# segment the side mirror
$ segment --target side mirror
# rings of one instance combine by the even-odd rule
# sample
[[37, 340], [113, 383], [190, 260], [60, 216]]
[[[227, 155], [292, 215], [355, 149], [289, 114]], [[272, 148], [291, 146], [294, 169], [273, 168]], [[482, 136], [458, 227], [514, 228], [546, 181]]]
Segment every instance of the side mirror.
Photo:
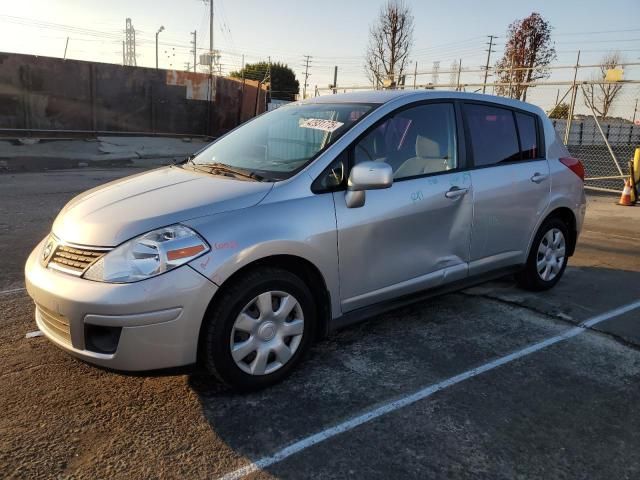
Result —
[[355, 165], [351, 170], [348, 181], [347, 190], [345, 196], [346, 206], [349, 208], [355, 208], [362, 207], [365, 202], [365, 190], [383, 189], [391, 187], [393, 182], [393, 172], [391, 166], [385, 162], [373, 161], [366, 161]]

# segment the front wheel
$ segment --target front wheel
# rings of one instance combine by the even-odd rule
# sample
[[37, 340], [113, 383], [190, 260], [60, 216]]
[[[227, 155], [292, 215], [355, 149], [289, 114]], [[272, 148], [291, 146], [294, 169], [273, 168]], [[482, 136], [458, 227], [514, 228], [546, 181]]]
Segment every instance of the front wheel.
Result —
[[225, 383], [241, 390], [255, 390], [269, 386], [285, 378], [299, 362], [308, 349], [315, 333], [316, 311], [313, 296], [302, 280], [290, 272], [273, 268], [264, 268], [247, 274], [228, 285], [217, 299], [205, 318], [201, 349], [201, 357], [207, 369]]
[[558, 218], [552, 218], [545, 221], [538, 231], [534, 239], [528, 259], [524, 269], [517, 276], [518, 283], [524, 288], [535, 291], [540, 291], [552, 288], [562, 277], [568, 261], [567, 252], [569, 233], [566, 224]]

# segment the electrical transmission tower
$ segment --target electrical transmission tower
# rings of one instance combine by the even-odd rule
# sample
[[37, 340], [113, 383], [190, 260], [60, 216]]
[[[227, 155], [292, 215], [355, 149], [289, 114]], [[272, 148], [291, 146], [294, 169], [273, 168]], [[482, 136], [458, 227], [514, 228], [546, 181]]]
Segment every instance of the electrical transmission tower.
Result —
[[433, 62], [432, 73], [432, 83], [433, 85], [437, 85], [439, 81], [439, 77], [440, 61], [435, 61]]
[[132, 66], [136, 66], [136, 49], [135, 30], [132, 24], [131, 18], [126, 18], [125, 41], [125, 48], [124, 65]]
[[459, 66], [458, 61], [454, 60], [453, 60], [450, 66], [450, 72], [449, 70], [450, 77], [449, 84], [452, 86], [456, 86], [456, 90], [457, 89], [458, 79], [458, 70]]

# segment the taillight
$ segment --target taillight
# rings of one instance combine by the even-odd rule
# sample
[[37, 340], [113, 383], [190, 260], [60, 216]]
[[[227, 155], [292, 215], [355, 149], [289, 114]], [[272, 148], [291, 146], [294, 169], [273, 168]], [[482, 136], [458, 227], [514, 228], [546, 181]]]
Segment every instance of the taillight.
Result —
[[584, 167], [580, 160], [572, 157], [564, 157], [559, 159], [561, 163], [562, 163], [577, 175], [580, 179], [584, 181], [585, 176], [585, 172]]

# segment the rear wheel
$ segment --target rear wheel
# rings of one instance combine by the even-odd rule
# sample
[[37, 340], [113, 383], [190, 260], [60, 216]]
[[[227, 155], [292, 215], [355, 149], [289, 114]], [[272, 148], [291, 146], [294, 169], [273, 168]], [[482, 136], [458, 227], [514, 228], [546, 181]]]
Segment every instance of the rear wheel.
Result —
[[524, 288], [535, 291], [547, 290], [553, 287], [561, 278], [566, 267], [568, 258], [567, 254], [569, 237], [569, 232], [565, 223], [558, 218], [552, 218], [545, 221], [538, 231], [534, 239], [528, 259], [525, 267], [517, 276], [518, 283]]
[[315, 334], [316, 319], [314, 299], [308, 288], [300, 278], [290, 272], [273, 268], [256, 270], [236, 279], [226, 287], [208, 313], [205, 320], [201, 348], [201, 357], [207, 369], [225, 383], [242, 390], [254, 390], [271, 385], [285, 378], [299, 362], [308, 349]]

